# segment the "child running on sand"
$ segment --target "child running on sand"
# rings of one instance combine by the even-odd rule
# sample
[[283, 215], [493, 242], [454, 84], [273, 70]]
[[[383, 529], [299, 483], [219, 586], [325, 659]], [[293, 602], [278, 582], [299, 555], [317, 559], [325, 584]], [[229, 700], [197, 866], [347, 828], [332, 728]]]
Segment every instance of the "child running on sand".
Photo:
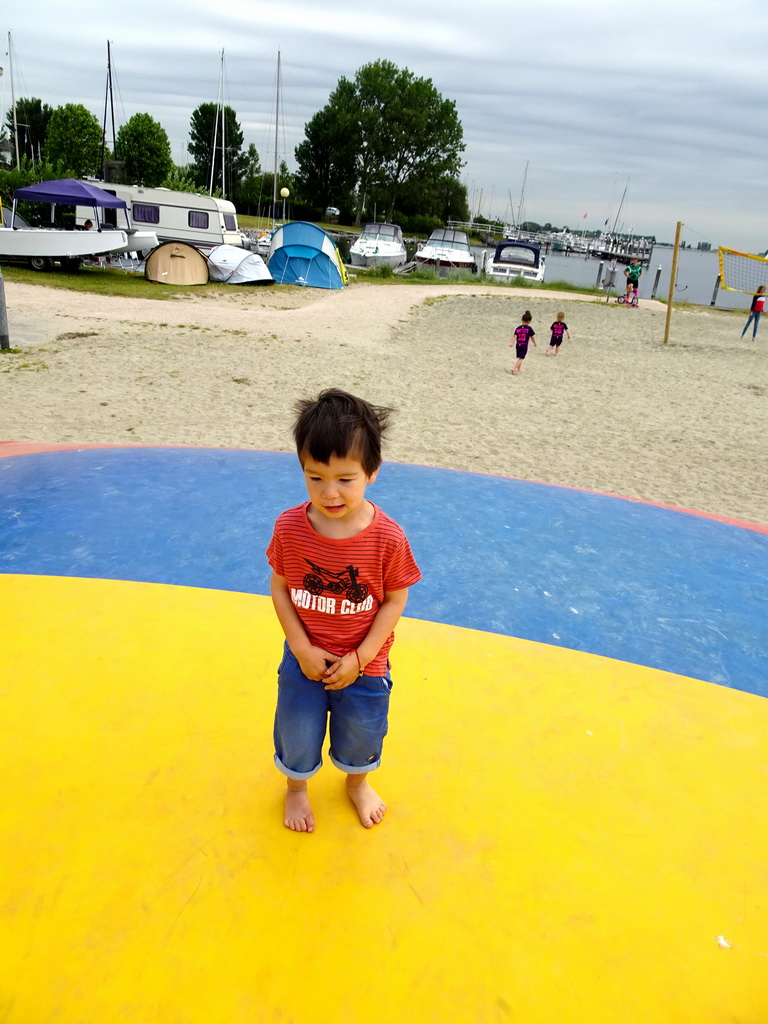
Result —
[[327, 722], [330, 714], [330, 759], [346, 776], [346, 789], [364, 827], [369, 828], [382, 821], [387, 806], [367, 782], [367, 775], [380, 765], [391, 687], [388, 652], [394, 640], [394, 628], [405, 607], [409, 587], [422, 577], [402, 528], [365, 497], [366, 486], [375, 481], [381, 462], [381, 442], [391, 410], [377, 407], [334, 387], [322, 392], [316, 400], [299, 401], [293, 433], [310, 500], [279, 515], [266, 555], [272, 568], [271, 595], [285, 638], [283, 658], [278, 670], [278, 693], [274, 728], [275, 764], [287, 778], [284, 825], [293, 831], [314, 832], [315, 820], [308, 801], [307, 780], [320, 769]]
[[514, 340], [510, 342], [510, 347], [515, 346], [516, 352], [517, 360], [511, 372], [512, 376], [518, 374], [522, 371], [522, 363], [527, 354], [529, 341], [532, 341], [535, 347], [537, 346], [535, 339], [535, 333], [530, 325], [532, 318], [530, 311], [526, 310], [522, 317], [522, 323], [514, 330]]
[[570, 333], [567, 325], [564, 321], [564, 313], [559, 311], [556, 315], [556, 319], [551, 326], [551, 340], [545, 354], [547, 356], [554, 350], [556, 357], [559, 353], [559, 350], [565, 334], [570, 341]]

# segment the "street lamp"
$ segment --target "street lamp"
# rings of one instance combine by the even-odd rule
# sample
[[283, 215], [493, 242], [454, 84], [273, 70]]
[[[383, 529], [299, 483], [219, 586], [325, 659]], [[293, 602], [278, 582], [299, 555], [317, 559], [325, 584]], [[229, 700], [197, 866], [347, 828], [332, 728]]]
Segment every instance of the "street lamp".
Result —
[[284, 187], [279, 191], [283, 201], [283, 220], [285, 223], [286, 217], [286, 201], [290, 194], [288, 187]]

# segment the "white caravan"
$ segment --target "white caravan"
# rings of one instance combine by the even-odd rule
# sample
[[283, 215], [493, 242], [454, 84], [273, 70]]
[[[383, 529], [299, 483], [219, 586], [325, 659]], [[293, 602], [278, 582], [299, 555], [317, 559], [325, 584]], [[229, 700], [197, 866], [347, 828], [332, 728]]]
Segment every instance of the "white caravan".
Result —
[[[238, 226], [235, 205], [227, 200], [196, 193], [179, 192], [165, 188], [147, 188], [136, 185], [126, 185], [99, 181], [93, 183], [126, 202], [131, 223], [137, 228], [155, 232], [159, 241], [182, 241], [205, 250], [223, 244], [242, 246], [242, 239]], [[88, 216], [87, 208], [78, 206], [77, 221], [81, 225]], [[104, 224], [109, 223], [115, 211], [105, 210]]]

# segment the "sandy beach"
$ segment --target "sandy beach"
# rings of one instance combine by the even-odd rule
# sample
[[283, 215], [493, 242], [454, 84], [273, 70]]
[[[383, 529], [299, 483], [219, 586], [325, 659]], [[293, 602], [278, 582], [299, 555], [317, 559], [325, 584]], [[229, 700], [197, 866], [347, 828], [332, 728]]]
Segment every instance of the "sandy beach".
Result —
[[[398, 410], [386, 455], [390, 460], [499, 474], [628, 496], [768, 524], [768, 325], [754, 342], [740, 338], [744, 315], [699, 309], [674, 309], [669, 344], [663, 345], [666, 307], [650, 300], [631, 310], [599, 298], [459, 286], [388, 285], [355, 281], [343, 290], [235, 288], [225, 293], [206, 288], [171, 301], [136, 300], [89, 295], [5, 281], [11, 346], [23, 350], [0, 360], [0, 440], [199, 445], [289, 450], [293, 401], [335, 384]], [[530, 348], [521, 376], [509, 375], [515, 358], [509, 339], [525, 309], [531, 310], [538, 348]], [[556, 312], [563, 311], [572, 336], [557, 358], [544, 356]]]

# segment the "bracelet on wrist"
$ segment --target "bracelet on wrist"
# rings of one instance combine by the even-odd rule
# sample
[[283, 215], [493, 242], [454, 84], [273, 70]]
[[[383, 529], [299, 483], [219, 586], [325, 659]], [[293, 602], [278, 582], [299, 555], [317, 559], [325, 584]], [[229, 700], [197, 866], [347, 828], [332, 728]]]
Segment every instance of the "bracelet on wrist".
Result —
[[358, 673], [358, 677], [363, 674], [363, 668], [358, 651], [355, 649], [353, 653], [355, 654], [357, 660], [359, 672]]

